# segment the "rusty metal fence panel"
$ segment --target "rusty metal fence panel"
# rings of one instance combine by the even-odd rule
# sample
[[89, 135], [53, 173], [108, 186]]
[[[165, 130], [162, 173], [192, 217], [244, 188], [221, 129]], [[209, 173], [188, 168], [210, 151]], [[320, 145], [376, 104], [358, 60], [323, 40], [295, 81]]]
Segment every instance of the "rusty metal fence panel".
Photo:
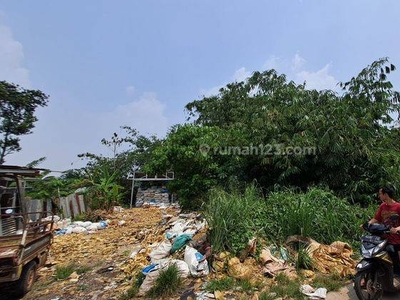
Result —
[[80, 194], [72, 194], [65, 197], [61, 197], [60, 200], [60, 208], [62, 209], [62, 213], [64, 218], [72, 218], [85, 212], [86, 210], [84, 200], [84, 196]]

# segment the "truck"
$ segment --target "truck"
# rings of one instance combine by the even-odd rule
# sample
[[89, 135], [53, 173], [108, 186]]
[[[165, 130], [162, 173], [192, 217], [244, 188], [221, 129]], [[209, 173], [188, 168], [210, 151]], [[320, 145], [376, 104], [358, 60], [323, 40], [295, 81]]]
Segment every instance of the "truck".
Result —
[[30, 291], [37, 277], [38, 270], [45, 265], [53, 238], [53, 232], [54, 216], [53, 212], [47, 210], [47, 204], [37, 205], [32, 205], [33, 200], [25, 195], [31, 181], [37, 179], [42, 175], [43, 169], [15, 166], [0, 165], [0, 295], [8, 294], [12, 297], [22, 297]]

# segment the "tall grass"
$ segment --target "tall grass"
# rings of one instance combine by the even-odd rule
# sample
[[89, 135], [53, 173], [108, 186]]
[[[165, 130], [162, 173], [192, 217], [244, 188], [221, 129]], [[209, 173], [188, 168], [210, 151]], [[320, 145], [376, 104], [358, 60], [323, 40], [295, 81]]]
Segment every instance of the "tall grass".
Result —
[[347, 200], [339, 198], [329, 191], [317, 188], [313, 188], [305, 193], [297, 193], [291, 190], [277, 193], [272, 193], [267, 200], [267, 212], [268, 218], [271, 222], [266, 223], [265, 230], [267, 234], [274, 238], [282, 241], [291, 235], [301, 235], [313, 238], [319, 242], [326, 243], [330, 243], [336, 240], [340, 240], [350, 242], [354, 242], [354, 237], [361, 233], [359, 227], [360, 224], [370, 218], [371, 210], [365, 210], [358, 206], [349, 204]]
[[210, 228], [210, 239], [215, 251], [219, 251], [228, 250], [238, 255], [252, 237], [254, 237], [262, 228], [264, 219], [263, 214], [265, 211], [265, 202], [258, 192], [256, 188], [252, 186], [246, 189], [245, 193], [241, 194], [236, 191], [229, 193], [220, 189], [216, 189], [211, 192], [210, 200], [207, 205], [205, 215]]
[[372, 217], [377, 205], [372, 205], [367, 209], [351, 204], [345, 199], [338, 198], [332, 192], [318, 188], [313, 188], [304, 193], [288, 190], [272, 193], [265, 199], [254, 186], [249, 186], [244, 193], [234, 192], [228, 193], [220, 189], [213, 190], [210, 195], [210, 199], [206, 207], [206, 218], [210, 227], [210, 237], [212, 245], [216, 251], [228, 250], [236, 254], [245, 248], [249, 240], [255, 236], [262, 236], [274, 243], [283, 243], [290, 235], [301, 235], [315, 239], [319, 242], [328, 244], [338, 240], [344, 241], [356, 246], [362, 232], [359, 228], [360, 224]]

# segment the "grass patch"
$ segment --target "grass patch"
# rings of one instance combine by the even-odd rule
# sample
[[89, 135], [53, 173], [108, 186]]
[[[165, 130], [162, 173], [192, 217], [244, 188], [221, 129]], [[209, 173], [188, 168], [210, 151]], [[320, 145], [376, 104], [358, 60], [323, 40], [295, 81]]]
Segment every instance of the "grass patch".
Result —
[[[359, 230], [359, 224], [370, 219], [377, 207], [373, 205], [366, 209], [362, 208], [357, 205], [351, 205], [348, 200], [337, 197], [331, 191], [315, 187], [303, 192], [291, 189], [275, 192], [270, 192], [267, 197], [263, 196], [255, 186], [248, 186], [244, 192], [233, 191], [227, 192], [221, 189], [214, 189], [210, 191], [209, 200], [205, 206], [205, 216], [210, 227], [210, 239], [215, 252], [228, 251], [235, 255], [239, 255], [247, 246], [249, 240], [255, 237], [260, 238], [280, 244], [284, 243], [288, 236], [299, 235], [309, 237], [323, 244], [329, 244], [338, 240], [349, 243], [355, 249], [359, 247], [359, 239], [363, 232]], [[311, 268], [311, 262], [303, 256], [304, 260], [299, 262], [306, 268]]]
[[80, 275], [83, 274], [87, 272], [91, 271], [91, 268], [87, 266], [80, 266], [82, 267], [77, 267], [75, 270], [79, 276]]
[[[306, 295], [302, 294], [300, 290], [300, 287], [303, 283], [300, 278], [295, 280], [291, 279], [284, 274], [281, 273], [276, 276], [275, 280], [275, 284], [270, 286], [269, 290], [264, 292], [259, 295], [259, 300], [273, 300], [278, 298], [300, 300], [308, 299]], [[337, 291], [341, 288], [347, 284], [347, 279], [341, 277], [337, 274], [317, 274], [313, 281], [310, 285], [316, 289], [319, 288], [326, 288], [328, 292], [333, 291]]]
[[272, 300], [281, 297], [285, 299], [296, 299], [300, 300], [307, 299], [307, 297], [301, 293], [299, 288], [301, 284], [298, 280], [292, 280], [282, 273], [281, 273], [276, 276], [275, 281], [276, 279], [276, 284], [271, 286], [268, 292], [261, 293], [259, 299], [262, 300]]
[[235, 279], [230, 277], [227, 277], [222, 279], [216, 280], [214, 279], [210, 281], [206, 284], [206, 290], [211, 292], [220, 291], [232, 290], [236, 285], [236, 281]]
[[183, 282], [179, 274], [178, 267], [174, 264], [173, 264], [164, 270], [161, 270], [159, 276], [156, 280], [154, 286], [148, 291], [147, 296], [152, 299], [157, 298], [162, 296], [163, 298], [171, 296], [179, 290], [177, 289], [182, 288]]
[[91, 270], [91, 268], [87, 266], [77, 266], [74, 264], [70, 264], [68, 265], [64, 265], [56, 266], [55, 279], [57, 280], [61, 280], [67, 278], [74, 272], [75, 272], [79, 275], [83, 274]]
[[206, 206], [205, 212], [205, 216], [210, 228], [210, 237], [211, 243], [215, 252], [220, 252], [227, 250], [236, 255], [240, 255], [241, 251], [247, 247], [249, 240], [256, 236], [262, 231], [265, 224], [265, 217], [266, 205], [265, 201], [260, 194], [259, 190], [253, 186], [249, 186], [243, 194], [234, 190], [230, 193], [220, 189], [215, 189], [210, 192], [210, 200]]
[[75, 270], [75, 269], [74, 265], [70, 264], [71, 265], [60, 266], [56, 266], [56, 270], [55, 275], [56, 280], [61, 280], [69, 277]]
[[337, 291], [341, 288], [347, 284], [348, 279], [340, 277], [340, 275], [336, 274], [317, 274], [314, 280], [313, 281], [313, 285], [317, 288], [323, 287], [327, 289], [329, 291]]
[[313, 261], [308, 252], [304, 246], [300, 246], [300, 247], [297, 254], [297, 259], [295, 263], [296, 270], [303, 269], [309, 270], [313, 270]]

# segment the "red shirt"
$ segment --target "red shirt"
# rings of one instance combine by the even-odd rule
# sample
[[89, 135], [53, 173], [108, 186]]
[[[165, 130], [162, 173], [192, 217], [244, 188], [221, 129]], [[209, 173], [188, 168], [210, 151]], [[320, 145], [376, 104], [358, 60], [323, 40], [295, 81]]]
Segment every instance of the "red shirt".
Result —
[[[374, 217], [378, 222], [392, 227], [396, 227], [400, 226], [400, 203], [396, 202], [392, 203], [394, 204], [388, 205], [386, 203], [382, 203], [378, 209]], [[390, 244], [400, 244], [400, 234], [387, 234], [385, 236]], [[390, 220], [390, 216], [395, 214], [399, 214], [399, 218], [396, 220]]]

